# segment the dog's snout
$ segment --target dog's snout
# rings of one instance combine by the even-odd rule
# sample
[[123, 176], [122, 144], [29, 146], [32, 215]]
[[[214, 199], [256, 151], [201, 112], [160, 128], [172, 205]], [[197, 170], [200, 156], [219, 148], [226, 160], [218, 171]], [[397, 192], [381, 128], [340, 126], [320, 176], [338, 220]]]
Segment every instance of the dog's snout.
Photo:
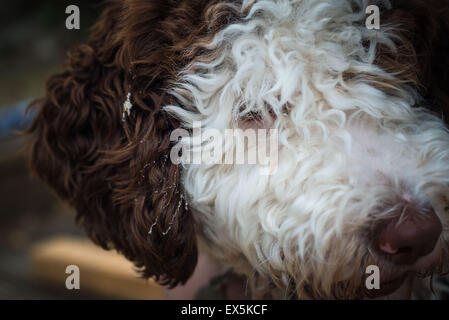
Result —
[[407, 265], [412, 264], [422, 257], [427, 255], [432, 252], [442, 232], [442, 224], [439, 218], [432, 209], [422, 210], [418, 210], [409, 207], [405, 207], [397, 214], [379, 222], [375, 228], [375, 241], [374, 245], [380, 254], [387, 257], [394, 263], [401, 265]]

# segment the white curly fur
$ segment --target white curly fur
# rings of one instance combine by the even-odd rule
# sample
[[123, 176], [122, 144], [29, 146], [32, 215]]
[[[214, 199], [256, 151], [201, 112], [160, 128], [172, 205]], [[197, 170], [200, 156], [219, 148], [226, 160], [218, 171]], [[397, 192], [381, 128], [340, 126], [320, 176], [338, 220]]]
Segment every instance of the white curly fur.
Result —
[[[448, 219], [445, 195], [449, 194], [449, 134], [441, 120], [422, 109], [413, 107], [419, 100], [415, 92], [402, 86], [387, 91], [376, 85], [373, 78], [391, 79], [395, 77], [374, 64], [376, 47], [380, 42], [394, 49], [394, 27], [383, 25], [379, 31], [366, 29], [364, 25], [367, 0], [266, 0], [252, 1], [246, 0], [241, 7], [229, 4], [245, 14], [244, 18], [228, 26], [216, 35], [207, 48], [214, 51], [214, 58], [200, 57], [182, 73], [172, 92], [184, 106], [167, 106], [166, 110], [181, 119], [188, 129], [194, 121], [201, 121], [203, 128], [227, 129], [241, 127], [243, 118], [257, 114], [264, 126], [279, 130], [279, 169], [272, 175], [261, 175], [257, 165], [224, 165], [186, 164], [183, 173], [184, 186], [190, 197], [201, 238], [213, 257], [253, 279], [261, 287], [273, 283], [286, 294], [294, 282], [299, 299], [311, 296], [331, 297], [337, 283], [344, 282], [353, 287], [359, 286], [365, 265], [374, 259], [364, 235], [371, 222], [392, 210], [391, 203], [411, 201], [418, 205], [431, 204], [447, 227]], [[376, 76], [347, 78], [344, 74], [358, 74]]]

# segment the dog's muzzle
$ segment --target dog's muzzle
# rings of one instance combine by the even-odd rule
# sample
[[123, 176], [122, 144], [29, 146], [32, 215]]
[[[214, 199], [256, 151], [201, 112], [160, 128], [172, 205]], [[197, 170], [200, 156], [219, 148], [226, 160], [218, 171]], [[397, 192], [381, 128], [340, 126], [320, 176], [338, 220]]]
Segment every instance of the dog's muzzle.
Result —
[[364, 290], [363, 295], [372, 298], [376, 298], [389, 295], [397, 291], [404, 284], [406, 280], [420, 274], [433, 273], [438, 264], [441, 263], [440, 258], [438, 245], [443, 229], [442, 222], [435, 212], [431, 207], [421, 207], [405, 204], [396, 211], [381, 219], [374, 221], [372, 229], [371, 244], [378, 261], [381, 261], [383, 275], [379, 290]]
[[375, 227], [375, 232], [376, 238], [373, 244], [375, 250], [379, 254], [395, 264], [400, 265], [410, 265], [416, 262], [420, 258], [425, 256], [431, 253], [435, 247], [439, 239], [443, 229], [442, 223], [439, 218], [433, 210], [429, 208], [419, 210], [410, 206], [405, 206], [401, 211], [393, 214], [392, 216], [377, 223]]

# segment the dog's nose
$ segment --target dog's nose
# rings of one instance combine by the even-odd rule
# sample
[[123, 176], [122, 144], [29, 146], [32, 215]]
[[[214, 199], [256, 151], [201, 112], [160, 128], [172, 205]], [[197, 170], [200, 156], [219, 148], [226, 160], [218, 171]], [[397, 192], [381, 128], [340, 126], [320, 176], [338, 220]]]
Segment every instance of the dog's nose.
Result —
[[420, 258], [427, 255], [432, 252], [442, 232], [442, 224], [439, 218], [434, 211], [430, 209], [419, 211], [409, 207], [404, 207], [402, 211], [391, 218], [386, 219], [379, 222], [375, 229], [376, 236], [376, 240], [374, 244], [379, 253], [387, 257], [394, 263], [402, 265], [412, 264]]

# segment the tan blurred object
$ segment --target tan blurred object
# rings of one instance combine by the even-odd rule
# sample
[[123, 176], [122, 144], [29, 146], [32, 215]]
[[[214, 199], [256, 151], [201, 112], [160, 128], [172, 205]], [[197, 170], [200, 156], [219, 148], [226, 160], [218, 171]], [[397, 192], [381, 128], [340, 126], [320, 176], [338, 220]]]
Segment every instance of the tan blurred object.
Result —
[[[217, 277], [225, 272], [221, 267], [211, 260], [205, 255], [200, 253], [198, 258], [198, 262], [195, 270], [193, 274], [186, 284], [178, 286], [172, 289], [165, 289], [165, 295], [167, 299], [174, 300], [191, 300], [196, 299], [198, 294], [199, 290], [207, 286], [213, 278]], [[208, 299], [211, 297], [201, 297], [204, 299]]]
[[65, 289], [65, 284], [66, 278], [70, 275], [65, 273], [66, 267], [70, 265], [75, 265], [79, 267], [80, 271], [80, 290], [88, 290], [106, 297], [125, 299], [164, 299], [164, 294], [163, 289], [152, 280], [144, 280], [139, 277], [133, 266], [133, 264], [114, 251], [105, 251], [86, 240], [81, 240], [76, 238], [63, 237], [59, 238], [54, 238], [37, 244], [31, 248], [30, 255], [31, 272], [34, 276], [43, 281], [46, 281]]

